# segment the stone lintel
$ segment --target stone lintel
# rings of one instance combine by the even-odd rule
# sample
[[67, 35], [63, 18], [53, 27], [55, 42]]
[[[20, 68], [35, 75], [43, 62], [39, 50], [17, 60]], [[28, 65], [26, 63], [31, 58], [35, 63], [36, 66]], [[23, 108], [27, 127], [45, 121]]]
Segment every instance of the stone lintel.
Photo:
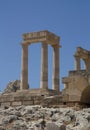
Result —
[[26, 44], [34, 43], [39, 42], [45, 42], [52, 45], [58, 45], [59, 47], [59, 43], [60, 37], [55, 35], [55, 34], [50, 32], [46, 30], [45, 31], [41, 31], [37, 32], [26, 33], [22, 35], [23, 39], [23, 43]]
[[90, 51], [87, 50], [80, 47], [77, 47], [76, 53], [75, 53], [74, 57], [79, 57], [85, 60], [89, 58], [90, 58]]

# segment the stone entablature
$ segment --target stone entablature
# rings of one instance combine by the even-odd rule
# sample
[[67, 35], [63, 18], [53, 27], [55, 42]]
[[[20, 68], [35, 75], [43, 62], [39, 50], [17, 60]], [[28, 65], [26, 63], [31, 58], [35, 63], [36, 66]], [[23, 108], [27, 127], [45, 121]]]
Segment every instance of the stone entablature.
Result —
[[73, 71], [69, 71], [69, 76], [74, 76], [80, 74], [86, 73], [86, 70], [79, 70], [81, 71], [71, 70]]
[[75, 68], [75, 69], [79, 71], [80, 69], [81, 71], [81, 65], [80, 60], [82, 59], [84, 62], [85, 70], [90, 70], [90, 51], [84, 49], [80, 47], [77, 47], [77, 49], [74, 56], [75, 58], [75, 63], [76, 61]]
[[90, 56], [90, 51], [87, 50], [80, 47], [77, 47], [77, 49], [75, 53], [75, 56], [78, 56], [83, 59], [88, 59]]
[[60, 37], [55, 35], [55, 34], [50, 32], [46, 30], [44, 31], [35, 32], [27, 33], [23, 34], [23, 43], [25, 43], [26, 45], [26, 43], [30, 44], [31, 43], [42, 42], [46, 42], [46, 43], [54, 46], [55, 45], [59, 47], [60, 47], [59, 43], [60, 39]]

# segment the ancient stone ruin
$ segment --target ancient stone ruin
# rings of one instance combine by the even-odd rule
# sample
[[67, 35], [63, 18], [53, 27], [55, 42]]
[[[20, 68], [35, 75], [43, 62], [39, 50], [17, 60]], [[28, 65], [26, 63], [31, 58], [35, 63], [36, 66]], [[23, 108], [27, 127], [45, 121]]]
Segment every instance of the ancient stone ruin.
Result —
[[[69, 71], [69, 73], [68, 77], [66, 77], [62, 78], [62, 82], [64, 83], [64, 89], [62, 93], [64, 94], [62, 95], [67, 95], [66, 102], [69, 102], [67, 101], [71, 102], [76, 103], [74, 102], [78, 103], [90, 105], [90, 51], [88, 51], [80, 47], [78, 47], [76, 51], [74, 56], [75, 58], [75, 70], [71, 71]], [[81, 64], [80, 60], [82, 59], [83, 60], [85, 65], [84, 64], [85, 68], [83, 69], [81, 69]]]
[[[22, 55], [21, 74], [21, 80], [19, 81], [11, 82], [8, 87], [9, 89], [10, 90], [6, 89], [5, 92], [0, 95], [0, 105], [3, 106], [10, 106], [29, 105], [38, 105], [40, 104], [46, 106], [44, 105], [51, 106], [55, 105], [58, 106], [73, 106], [77, 105], [84, 106], [89, 106], [90, 104], [90, 51], [88, 51], [80, 47], [78, 47], [76, 51], [74, 56], [75, 58], [75, 70], [71, 71], [69, 71], [69, 73], [68, 77], [61, 78], [64, 85], [64, 88], [62, 92], [60, 92], [60, 76], [59, 74], [60, 70], [59, 59], [60, 37], [46, 30], [44, 31], [28, 33], [23, 34], [23, 39], [21, 44], [22, 48]], [[32, 45], [30, 44], [39, 43], [37, 42], [41, 42], [41, 69], [40, 88], [38, 89], [31, 89], [28, 84], [28, 46]], [[53, 49], [53, 64], [52, 83], [52, 89], [49, 89], [48, 84], [48, 44], [50, 44]], [[80, 60], [81, 58], [84, 62], [85, 64], [85, 68], [83, 71], [80, 67]], [[18, 88], [17, 86], [18, 83]]]
[[42, 32], [38, 32], [23, 34], [23, 40], [21, 44], [22, 46], [22, 65], [21, 82], [21, 90], [25, 90], [28, 89], [28, 47], [29, 45], [37, 42], [41, 42], [42, 43], [41, 52], [42, 52], [41, 57], [41, 71], [40, 88], [42, 89], [46, 89], [47, 91], [48, 87], [48, 44], [50, 44], [53, 48], [53, 67], [52, 84], [52, 89], [57, 91], [58, 93], [59, 89], [59, 47], [60, 49], [59, 41], [59, 37], [54, 34], [47, 31], [40, 31]]

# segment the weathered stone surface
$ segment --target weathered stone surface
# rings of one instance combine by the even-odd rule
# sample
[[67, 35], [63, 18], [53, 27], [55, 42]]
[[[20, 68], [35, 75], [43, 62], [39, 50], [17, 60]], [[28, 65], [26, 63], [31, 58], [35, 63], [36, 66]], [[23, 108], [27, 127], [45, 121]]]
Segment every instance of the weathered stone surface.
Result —
[[12, 104], [9, 102], [5, 102], [1, 103], [2, 108], [4, 106], [10, 106]]
[[35, 32], [23, 34], [23, 40], [30, 44], [30, 43], [39, 42], [46, 42], [52, 45], [58, 45], [59, 41], [60, 38], [53, 33], [50, 32], [46, 30], [38, 32]]
[[48, 91], [48, 44], [50, 44], [53, 48], [53, 74], [52, 83], [53, 81], [52, 85], [52, 89], [57, 91], [58, 93], [59, 89], [59, 85], [60, 87], [59, 82], [60, 78], [59, 77], [59, 50], [60, 46], [59, 44], [60, 38], [54, 34], [46, 30], [38, 32], [34, 32], [23, 34], [23, 40], [21, 44], [22, 46], [22, 62], [21, 67], [22, 65], [21, 74], [21, 83], [20, 88], [21, 90], [25, 90], [28, 89], [28, 48], [29, 44], [37, 42], [42, 42], [42, 46], [41, 53], [42, 51], [41, 60], [41, 70], [40, 87], [42, 89], [47, 89]]
[[33, 100], [29, 101], [23, 101], [23, 105], [33, 105], [34, 104]]
[[46, 127], [47, 130], [66, 130], [66, 126], [65, 125], [61, 123], [62, 124], [57, 124], [56, 126], [56, 124], [52, 122], [53, 123], [48, 123]]
[[14, 81], [13, 81], [9, 83], [8, 84], [6, 88], [3, 93], [7, 93], [16, 92], [18, 90], [20, 90], [20, 80], [16, 80]]
[[49, 130], [59, 130], [59, 127], [54, 123], [48, 123], [46, 129]]
[[[0, 130], [33, 130], [38, 129], [36, 130], [41, 130], [41, 125], [44, 120], [44, 129], [47, 130], [86, 130], [90, 128], [90, 123], [88, 119], [88, 118], [90, 115], [90, 109], [82, 109], [79, 111], [77, 111], [72, 108], [44, 108], [41, 106], [36, 105], [32, 106], [22, 106], [14, 107], [2, 108], [0, 106]], [[72, 117], [73, 115], [73, 119]]]
[[[62, 80], [62, 83], [63, 81], [65, 87], [63, 91], [61, 92], [65, 95], [68, 95], [69, 99], [68, 97], [68, 100], [65, 101], [69, 102], [70, 101], [75, 102], [79, 102], [86, 103], [90, 105], [90, 99], [89, 101], [90, 97], [90, 57], [89, 59], [90, 55], [90, 51], [88, 51], [80, 47], [78, 47], [76, 51], [74, 57], [75, 57], [76, 65], [75, 63], [76, 69], [77, 70], [69, 71], [69, 73], [68, 77], [64, 77]], [[81, 58], [84, 62], [85, 68], [83, 71], [80, 67], [81, 67], [80, 60]]]
[[44, 99], [41, 104], [44, 106], [48, 106], [49, 108], [49, 105], [54, 105], [61, 104], [63, 102], [63, 98], [62, 95], [54, 95], [56, 96], [51, 96], [44, 98]]
[[22, 105], [22, 102], [20, 101], [14, 101], [13, 103], [12, 101], [12, 106], [18, 106]]

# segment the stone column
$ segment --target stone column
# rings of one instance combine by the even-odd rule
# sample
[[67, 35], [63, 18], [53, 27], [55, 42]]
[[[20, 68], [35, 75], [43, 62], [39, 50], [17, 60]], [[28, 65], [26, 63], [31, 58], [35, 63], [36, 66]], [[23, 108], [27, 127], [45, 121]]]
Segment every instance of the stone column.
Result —
[[28, 45], [27, 44], [23, 44], [22, 42], [22, 64], [21, 77], [21, 88], [19, 89], [23, 90], [28, 89]]
[[60, 47], [56, 46], [54, 47], [53, 48], [53, 69], [52, 82], [52, 89], [58, 91], [59, 93], [60, 87], [59, 89], [60, 85], [60, 80], [59, 76], [60, 78], [59, 71], [59, 67], [60, 69], [59, 62], [59, 48]]
[[85, 66], [84, 69], [88, 71], [90, 71], [90, 58], [84, 60], [85, 65], [83, 66]]
[[76, 71], [80, 70], [80, 57], [76, 56], [74, 56], [75, 58], [75, 70], [78, 70]]
[[48, 89], [48, 44], [46, 43], [42, 43], [41, 54], [41, 73], [40, 86], [41, 89]]

